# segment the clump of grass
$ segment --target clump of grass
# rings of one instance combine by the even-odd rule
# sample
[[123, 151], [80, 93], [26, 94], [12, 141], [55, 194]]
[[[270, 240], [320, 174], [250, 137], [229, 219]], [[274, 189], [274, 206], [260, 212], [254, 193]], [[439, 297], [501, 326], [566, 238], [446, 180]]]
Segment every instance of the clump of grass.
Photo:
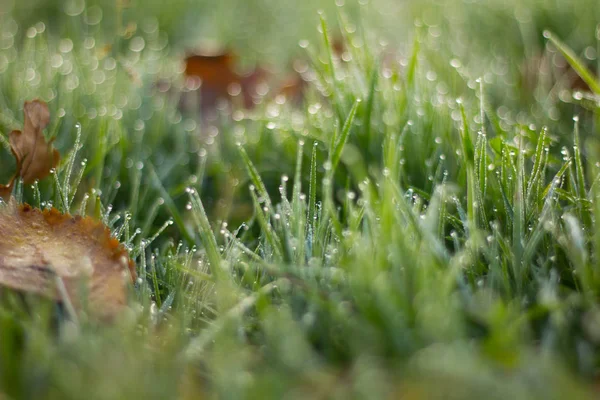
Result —
[[[177, 62], [163, 61], [171, 49], [157, 25], [123, 41], [106, 55], [94, 35], [57, 39], [37, 24], [13, 47], [0, 49], [2, 137], [18, 123], [19, 106], [25, 98], [40, 97], [49, 102], [54, 120], [48, 134], [56, 139], [65, 159], [52, 178], [31, 187], [18, 186], [15, 195], [38, 206], [96, 216], [107, 223], [136, 259], [139, 278], [131, 290], [131, 306], [113, 326], [101, 326], [84, 316], [76, 322], [64, 317], [55, 305], [3, 289], [0, 304], [0, 389], [10, 397], [82, 398], [194, 398], [212, 395], [235, 398], [384, 397], [391, 396], [533, 398], [591, 397], [590, 382], [597, 376], [599, 275], [596, 268], [600, 233], [597, 222], [598, 141], [592, 135], [597, 104], [557, 122], [533, 111], [545, 104], [538, 98], [527, 110], [494, 109], [488, 81], [471, 75], [471, 70], [434, 53], [438, 46], [418, 27], [409, 52], [391, 56], [381, 42], [369, 42], [368, 29], [350, 24], [342, 9], [338, 18], [347, 49], [341, 58], [330, 51], [330, 27], [323, 16], [320, 22], [321, 43], [310, 43], [312, 81], [301, 109], [280, 100], [266, 100], [253, 112], [220, 108], [220, 122], [206, 126], [197, 115], [178, 109], [179, 91], [191, 91], [178, 76]], [[4, 37], [15, 31], [6, 23]], [[155, 84], [161, 78], [170, 88]], [[562, 135], [568, 122], [569, 138]]]

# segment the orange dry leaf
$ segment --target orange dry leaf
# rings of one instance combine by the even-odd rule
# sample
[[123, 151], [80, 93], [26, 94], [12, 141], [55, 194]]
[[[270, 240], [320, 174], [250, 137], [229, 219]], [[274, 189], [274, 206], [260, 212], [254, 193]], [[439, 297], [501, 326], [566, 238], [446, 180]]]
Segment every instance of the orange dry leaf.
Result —
[[104, 318], [114, 316], [126, 303], [127, 297], [126, 282], [135, 279], [135, 267], [126, 250], [117, 240], [111, 237], [109, 229], [100, 222], [88, 217], [73, 216], [60, 213], [57, 209], [45, 210], [35, 209], [26, 204], [19, 206], [12, 199], [6, 206], [0, 206], [0, 285], [27, 292], [44, 295], [60, 302], [66, 300], [56, 286], [63, 282], [69, 300], [75, 309], [80, 309], [85, 300], [93, 314]]
[[37, 180], [40, 180], [48, 176], [51, 169], [56, 167], [60, 159], [60, 155], [57, 150], [53, 149], [52, 141], [47, 142], [43, 134], [43, 130], [48, 124], [50, 120], [50, 114], [46, 103], [39, 100], [24, 103], [24, 115], [25, 119], [24, 124], [23, 131], [16, 130], [11, 132], [9, 136], [9, 141], [12, 152], [16, 160], [16, 172], [7, 185], [0, 185], [0, 197], [6, 198], [10, 195], [16, 178], [20, 176], [23, 180], [25, 184], [30, 184]]
[[188, 76], [196, 76], [202, 79], [203, 85], [212, 87], [224, 95], [227, 93], [227, 87], [233, 83], [239, 83], [241, 79], [233, 70], [233, 55], [229, 53], [224, 53], [220, 54], [203, 54], [193, 55], [186, 58], [185, 73]]
[[268, 77], [268, 73], [265, 69], [259, 68], [255, 69], [247, 75], [238, 74], [235, 70], [236, 56], [230, 52], [224, 52], [222, 53], [204, 53], [188, 56], [185, 61], [185, 75], [189, 77], [199, 77], [202, 83], [201, 89], [202, 103], [202, 108], [213, 108], [219, 99], [223, 98], [227, 98], [234, 93], [239, 93], [243, 96], [244, 104], [247, 108], [253, 107], [252, 96], [256, 94], [256, 86]]

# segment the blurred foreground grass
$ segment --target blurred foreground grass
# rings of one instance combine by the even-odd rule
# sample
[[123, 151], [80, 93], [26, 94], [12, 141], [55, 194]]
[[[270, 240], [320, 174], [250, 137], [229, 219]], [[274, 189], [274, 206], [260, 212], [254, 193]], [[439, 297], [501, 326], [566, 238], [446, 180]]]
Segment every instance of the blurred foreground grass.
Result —
[[[56, 174], [33, 188], [18, 187], [16, 197], [40, 207], [54, 205], [64, 211], [99, 214], [136, 258], [139, 279], [131, 290], [131, 306], [112, 327], [82, 317], [77, 324], [63, 316], [59, 307], [36, 298], [4, 290], [0, 294], [0, 389], [9, 398], [427, 398], [593, 398], [598, 369], [600, 334], [600, 244], [598, 96], [573, 87], [577, 75], [542, 33], [547, 29], [563, 40], [597, 76], [600, 6], [594, 1], [454, 1], [333, 3], [256, 1], [196, 2], [177, 0], [166, 5], [162, 2], [4, 1], [0, 7], [0, 139], [20, 124], [22, 101], [38, 97], [49, 103], [53, 120], [48, 130], [64, 157]], [[217, 118], [207, 121], [195, 109], [180, 108], [181, 98], [195, 91], [181, 76], [183, 53], [208, 40], [235, 50], [245, 63], [272, 64], [283, 70], [297, 57], [310, 60], [304, 104], [297, 106], [269, 93], [252, 111], [219, 104]], [[11, 158], [5, 145], [0, 158], [0, 183], [12, 174]], [[347, 46], [340, 59], [326, 44], [341, 36]], [[69, 181], [65, 167], [73, 160], [77, 170]], [[70, 192], [76, 193], [69, 211], [62, 200]], [[321, 22], [316, 8], [325, 10]]]

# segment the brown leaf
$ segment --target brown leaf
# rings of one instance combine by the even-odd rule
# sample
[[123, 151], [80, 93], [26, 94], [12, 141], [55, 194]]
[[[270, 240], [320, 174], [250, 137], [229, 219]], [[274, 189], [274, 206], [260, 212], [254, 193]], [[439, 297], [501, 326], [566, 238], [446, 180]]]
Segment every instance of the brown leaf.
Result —
[[52, 146], [52, 141], [47, 143], [43, 134], [43, 129], [49, 124], [50, 116], [47, 104], [38, 100], [30, 102], [25, 102], [24, 109], [25, 120], [23, 131], [12, 131], [9, 138], [10, 145], [20, 167], [19, 174], [22, 177], [25, 184], [29, 184], [46, 177], [51, 169], [56, 167], [60, 158], [60, 154]]
[[221, 53], [217, 54], [198, 54], [187, 57], [185, 61], [185, 74], [188, 76], [194, 76], [199, 77], [202, 81], [203, 86], [212, 88], [222, 95], [226, 95], [228, 86], [233, 83], [240, 83], [241, 79], [233, 70], [234, 64], [234, 58], [232, 54], [228, 53]]
[[24, 124], [23, 131], [16, 130], [11, 132], [9, 136], [9, 141], [12, 152], [16, 160], [16, 172], [7, 185], [0, 185], [0, 197], [8, 198], [12, 190], [16, 178], [20, 176], [23, 180], [25, 184], [30, 184], [37, 180], [40, 180], [48, 176], [51, 169], [56, 167], [60, 159], [60, 155], [57, 150], [53, 149], [52, 141], [47, 142], [43, 134], [44, 128], [49, 124], [50, 118], [50, 114], [46, 103], [39, 100], [24, 103], [24, 115], [25, 119]]
[[252, 96], [256, 94], [256, 86], [261, 82], [267, 79], [269, 72], [263, 68], [257, 68], [247, 74], [239, 74], [236, 70], [236, 56], [230, 52], [202, 52], [189, 56], [185, 60], [185, 75], [188, 77], [199, 77], [202, 83], [200, 91], [202, 104], [203, 108], [214, 108], [218, 100], [222, 98], [229, 98], [231, 93], [241, 92], [245, 107], [249, 108], [253, 107]]
[[45, 210], [35, 209], [26, 204], [18, 206], [13, 198], [8, 204], [0, 208], [0, 285], [27, 292], [43, 295], [61, 302], [65, 298], [57, 289], [57, 283], [62, 280], [69, 299], [76, 309], [80, 309], [85, 298], [93, 314], [105, 318], [114, 316], [126, 303], [127, 298], [126, 281], [133, 281], [136, 276], [134, 264], [124, 247], [115, 239], [111, 237], [109, 229], [100, 222], [90, 217], [73, 216], [60, 213], [57, 209]]

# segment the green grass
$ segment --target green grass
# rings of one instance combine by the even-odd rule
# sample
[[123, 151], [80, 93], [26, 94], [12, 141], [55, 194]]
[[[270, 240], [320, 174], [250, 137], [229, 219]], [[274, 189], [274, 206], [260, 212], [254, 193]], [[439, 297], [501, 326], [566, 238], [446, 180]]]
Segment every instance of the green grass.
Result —
[[[243, 7], [233, 0], [217, 7], [179, 0], [166, 10], [156, 1], [119, 10], [118, 3], [98, 3], [105, 17], [96, 22], [99, 8], [90, 2], [78, 12], [80, 3], [21, 2], [0, 13], [0, 144], [5, 144], [8, 133], [21, 125], [23, 101], [39, 97], [48, 102], [53, 120], [47, 131], [64, 157], [56, 173], [33, 187], [16, 186], [15, 197], [30, 204], [99, 217], [127, 247], [136, 261], [139, 278], [130, 291], [130, 306], [113, 325], [104, 325], [84, 315], [71, 320], [62, 308], [41, 299], [2, 289], [0, 293], [0, 392], [11, 398], [92, 399], [169, 398], [593, 398], [600, 365], [600, 203], [599, 94], [578, 93], [568, 85], [574, 70], [597, 90], [600, 8], [594, 1], [477, 2], [353, 3], [340, 7], [328, 3], [320, 19], [312, 2], [297, 12], [293, 4], [256, 0]], [[207, 121], [194, 109], [179, 107], [181, 99], [193, 97], [180, 74], [183, 49], [208, 36], [241, 51], [243, 63], [265, 59], [282, 70], [294, 56], [310, 59], [309, 82], [304, 105], [299, 106], [268, 97], [254, 111], [223, 107], [215, 121]], [[15, 163], [5, 145], [0, 154], [0, 183], [10, 178]], [[348, 47], [342, 61], [326, 45], [341, 36]], [[117, 29], [136, 22], [131, 38]], [[305, 37], [311, 40], [305, 51], [295, 44]], [[525, 73], [530, 62], [538, 73], [533, 78]]]

